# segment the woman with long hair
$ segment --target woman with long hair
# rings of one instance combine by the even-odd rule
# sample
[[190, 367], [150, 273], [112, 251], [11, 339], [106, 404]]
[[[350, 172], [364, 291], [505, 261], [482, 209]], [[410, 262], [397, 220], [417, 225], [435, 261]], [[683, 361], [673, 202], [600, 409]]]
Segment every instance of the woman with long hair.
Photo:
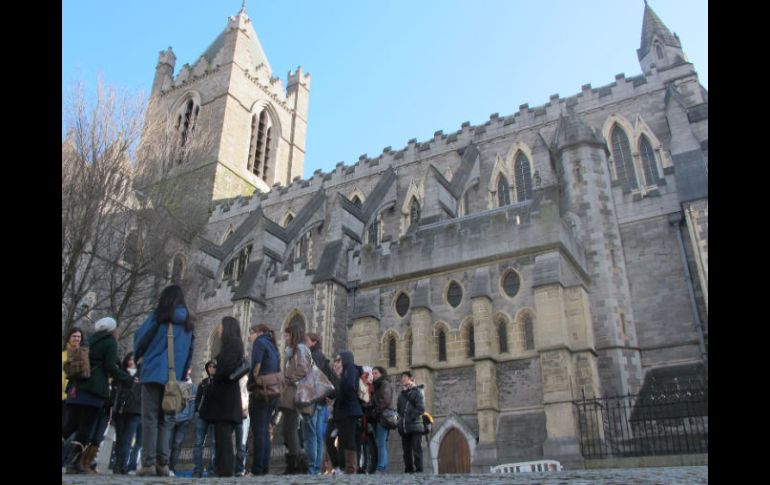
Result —
[[333, 367], [334, 372], [339, 378], [339, 386], [336, 392], [336, 398], [334, 404], [333, 415], [338, 431], [340, 442], [340, 447], [344, 452], [345, 474], [355, 474], [357, 470], [356, 439], [356, 422], [364, 414], [357, 395], [358, 381], [361, 376], [361, 372], [354, 362], [354, 355], [351, 351], [343, 350], [338, 353], [334, 360]]
[[[253, 438], [253, 457], [251, 471], [252, 475], [267, 475], [269, 468], [271, 447], [269, 435], [270, 420], [278, 401], [278, 397], [269, 399], [259, 396], [253, 390], [249, 399], [249, 409], [250, 421]], [[252, 389], [255, 385], [255, 375], [264, 375], [280, 372], [280, 356], [272, 329], [263, 323], [250, 327], [250, 338], [252, 342], [251, 361], [253, 370], [249, 374], [247, 388]]]
[[283, 474], [303, 474], [307, 473], [308, 460], [306, 455], [301, 451], [298, 432], [299, 416], [300, 412], [306, 415], [312, 415], [313, 406], [297, 406], [294, 401], [297, 390], [297, 382], [310, 372], [312, 363], [311, 351], [305, 344], [305, 330], [303, 325], [293, 324], [287, 327], [284, 333], [284, 337], [286, 345], [284, 353], [285, 360], [284, 375], [286, 387], [279, 400], [278, 407], [284, 411], [284, 441], [289, 449], [286, 458], [286, 468]]
[[238, 320], [229, 316], [225, 316], [217, 327], [216, 331], [221, 343], [220, 351], [215, 358], [217, 362], [217, 370], [207, 390], [200, 412], [201, 417], [210, 423], [214, 423], [215, 433], [215, 460], [216, 476], [221, 477], [233, 477], [235, 461], [234, 460], [233, 435], [236, 426], [241, 424], [243, 418], [240, 386], [238, 380], [231, 380], [229, 376], [238, 368], [244, 356], [244, 347]]
[[[116, 392], [112, 418], [115, 428], [115, 444], [116, 442], [114, 474], [128, 474], [128, 463], [132, 440], [141, 424], [141, 386], [136, 377], [134, 382], [118, 383]], [[133, 352], [129, 352], [122, 360], [121, 368], [132, 376], [136, 376], [137, 370]]]
[[168, 378], [168, 343], [167, 334], [170, 326], [173, 333], [173, 349], [175, 378], [182, 382], [191, 364], [193, 344], [193, 320], [186, 305], [181, 287], [172, 284], [162, 291], [157, 306], [134, 335], [134, 357], [140, 369], [142, 424], [142, 466], [136, 473], [140, 476], [169, 476], [170, 438], [170, 431], [173, 424], [172, 417], [164, 413], [161, 406], [164, 388]]
[[67, 420], [62, 429], [62, 443], [75, 431], [74, 439], [68, 446], [67, 473], [89, 473], [91, 460], [95, 457], [98, 448], [90, 445], [92, 429], [98, 418], [98, 414], [109, 397], [108, 374], [121, 381], [131, 381], [132, 377], [117, 366], [117, 342], [113, 333], [118, 323], [113, 318], [105, 317], [95, 323], [95, 333], [88, 339], [89, 353], [90, 379], [71, 379], [67, 386]]
[[[302, 420], [302, 428], [304, 439], [304, 446], [305, 452], [308, 456], [308, 474], [315, 475], [320, 474], [323, 464], [324, 439], [328, 417], [328, 409], [326, 399], [313, 404], [313, 410], [312, 415]], [[311, 350], [312, 358], [317, 367], [333, 382], [337, 379], [330, 366], [329, 359], [323, 354], [321, 337], [316, 333], [307, 333], [305, 339], [307, 345]]]

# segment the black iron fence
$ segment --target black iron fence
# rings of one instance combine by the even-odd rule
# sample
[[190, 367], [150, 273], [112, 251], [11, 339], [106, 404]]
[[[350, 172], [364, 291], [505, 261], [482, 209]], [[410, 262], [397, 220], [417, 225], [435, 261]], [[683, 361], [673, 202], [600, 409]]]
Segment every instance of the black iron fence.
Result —
[[668, 388], [651, 390], [642, 394], [607, 398], [585, 399], [574, 402], [577, 410], [582, 456], [587, 459], [680, 454], [708, 453], [708, 387], [684, 389], [673, 386]]

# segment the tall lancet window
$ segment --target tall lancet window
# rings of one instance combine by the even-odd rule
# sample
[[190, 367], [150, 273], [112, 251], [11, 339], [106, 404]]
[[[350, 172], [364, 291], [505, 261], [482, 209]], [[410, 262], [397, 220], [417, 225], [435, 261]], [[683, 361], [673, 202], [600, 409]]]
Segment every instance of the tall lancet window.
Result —
[[410, 229], [416, 227], [419, 221], [420, 215], [420, 205], [417, 199], [414, 196], [411, 201], [410, 210]]
[[177, 115], [175, 127], [179, 136], [178, 145], [181, 150], [176, 159], [177, 164], [181, 164], [186, 158], [183, 151], [192, 135], [200, 108], [193, 100], [189, 98]]
[[654, 150], [646, 137], [642, 135], [639, 146], [643, 172], [645, 179], [646, 186], [657, 185], [658, 179], [658, 175]]
[[497, 185], [497, 189], [498, 207], [502, 207], [506, 206], [510, 204], [510, 192], [507, 180], [501, 175], [498, 179]]
[[271, 168], [271, 153], [273, 137], [273, 129], [271, 120], [266, 108], [258, 114], [254, 114], [252, 118], [251, 131], [251, 141], [247, 168], [258, 177], [267, 182]]
[[532, 180], [530, 162], [523, 153], [519, 152], [514, 164], [516, 191], [516, 201], [519, 202], [532, 199]]
[[612, 153], [617, 180], [623, 183], [628, 183], [631, 188], [639, 188], [634, 170], [628, 137], [622, 129], [616, 124], [612, 131], [611, 137]]

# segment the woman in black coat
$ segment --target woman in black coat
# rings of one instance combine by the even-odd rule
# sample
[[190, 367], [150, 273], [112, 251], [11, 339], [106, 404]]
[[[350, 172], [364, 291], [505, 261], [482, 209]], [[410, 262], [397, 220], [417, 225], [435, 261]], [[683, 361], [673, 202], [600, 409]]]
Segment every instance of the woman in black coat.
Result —
[[234, 317], [224, 317], [217, 329], [217, 334], [221, 340], [221, 350], [215, 358], [217, 362], [217, 371], [213, 378], [212, 383], [208, 386], [200, 414], [203, 419], [215, 424], [215, 463], [217, 477], [231, 477], [234, 473], [234, 460], [233, 435], [236, 425], [241, 425], [243, 416], [240, 386], [238, 381], [229, 379], [230, 374], [238, 368], [244, 356], [244, 348], [240, 330], [240, 324]]
[[357, 470], [356, 441], [355, 437], [356, 421], [364, 414], [357, 395], [358, 383], [361, 374], [354, 362], [354, 356], [352, 352], [344, 350], [339, 352], [334, 361], [333, 370], [339, 378], [339, 386], [336, 391], [336, 395], [333, 412], [333, 416], [339, 432], [340, 446], [344, 451], [345, 469], [345, 474], [355, 474]]

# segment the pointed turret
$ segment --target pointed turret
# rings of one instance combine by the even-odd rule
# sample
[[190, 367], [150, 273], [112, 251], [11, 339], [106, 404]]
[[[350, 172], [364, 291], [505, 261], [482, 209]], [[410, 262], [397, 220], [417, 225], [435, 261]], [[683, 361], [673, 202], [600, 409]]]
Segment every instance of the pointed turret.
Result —
[[176, 58], [171, 46], [165, 51], [160, 51], [157, 65], [156, 66], [156, 72], [151, 90], [151, 94], [154, 96], [170, 86], [173, 79], [173, 74]]
[[566, 116], [562, 113], [551, 145], [551, 150], [557, 154], [567, 148], [578, 145], [590, 145], [602, 148], [606, 148], [605, 144], [596, 132], [579, 118], [572, 109], [568, 109]]
[[653, 66], [660, 70], [687, 62], [686, 56], [683, 51], [681, 43], [678, 37], [670, 31], [648, 4], [646, 0], [644, 12], [640, 47], [637, 51], [638, 56], [643, 72], [649, 72]]

